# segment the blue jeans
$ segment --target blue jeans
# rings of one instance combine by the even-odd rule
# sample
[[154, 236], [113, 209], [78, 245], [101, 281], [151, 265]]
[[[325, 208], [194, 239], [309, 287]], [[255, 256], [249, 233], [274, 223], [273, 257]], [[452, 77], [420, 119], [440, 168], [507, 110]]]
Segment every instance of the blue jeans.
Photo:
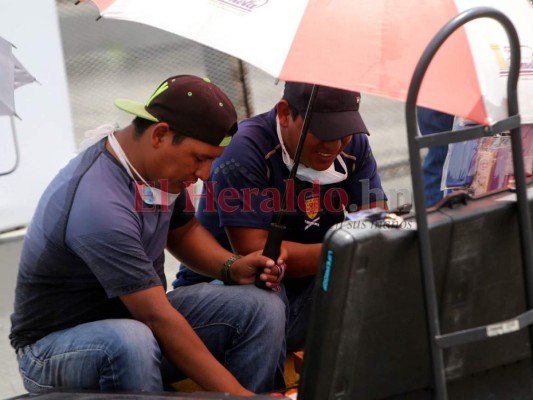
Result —
[[288, 279], [284, 280], [284, 299], [287, 304], [287, 351], [290, 352], [304, 349], [306, 334], [310, 316], [312, 296], [316, 278], [312, 277], [308, 277]]
[[[182, 374], [169, 364], [162, 355], [158, 344], [149, 328], [143, 323], [130, 319], [112, 319], [91, 322], [53, 333], [18, 351], [19, 368], [25, 388], [31, 393], [56, 388], [106, 390], [163, 391], [165, 384], [183, 378]], [[204, 283], [180, 288], [167, 293], [170, 302], [188, 321], [215, 357], [248, 389], [255, 392], [264, 392], [284, 387], [285, 338], [286, 320], [284, 302], [280, 294], [255, 288], [253, 285], [239, 286], [225, 286]]]
[[[444, 163], [447, 155], [448, 149], [447, 145], [433, 146], [428, 148], [428, 152], [424, 160], [423, 165], [424, 188], [426, 197], [426, 207], [431, 207], [444, 197], [441, 188], [441, 182]], [[417, 115], [420, 132], [424, 135], [452, 130], [454, 120], [454, 116], [438, 111], [422, 107], [417, 107]]]

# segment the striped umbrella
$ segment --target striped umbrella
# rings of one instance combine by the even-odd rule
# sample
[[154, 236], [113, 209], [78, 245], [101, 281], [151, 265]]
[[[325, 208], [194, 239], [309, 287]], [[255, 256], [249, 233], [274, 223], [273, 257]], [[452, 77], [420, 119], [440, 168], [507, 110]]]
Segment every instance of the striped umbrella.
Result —
[[[518, 31], [522, 47], [522, 65], [519, 89], [521, 113], [524, 122], [533, 122], [533, 0], [289, 0], [93, 0], [104, 18], [135, 21], [175, 33], [244, 60], [281, 79], [306, 82], [364, 92], [404, 101], [414, 69], [423, 51], [437, 32], [444, 24], [464, 10], [477, 6], [490, 6], [500, 10], [510, 18]], [[475, 20], [453, 34], [439, 51], [426, 74], [418, 100], [419, 104], [486, 124], [490, 124], [507, 116], [506, 101], [506, 79], [509, 51], [506, 35], [497, 22], [490, 20]]]

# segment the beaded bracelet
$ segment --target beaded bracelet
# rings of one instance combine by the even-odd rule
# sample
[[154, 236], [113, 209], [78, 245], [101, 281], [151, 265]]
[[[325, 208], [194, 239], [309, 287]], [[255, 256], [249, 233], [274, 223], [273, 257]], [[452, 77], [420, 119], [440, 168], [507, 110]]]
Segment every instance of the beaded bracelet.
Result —
[[226, 285], [230, 285], [234, 284], [234, 283], [231, 278], [231, 272], [230, 274], [231, 267], [234, 262], [243, 256], [239, 255], [233, 254], [224, 264], [221, 271], [222, 282]]

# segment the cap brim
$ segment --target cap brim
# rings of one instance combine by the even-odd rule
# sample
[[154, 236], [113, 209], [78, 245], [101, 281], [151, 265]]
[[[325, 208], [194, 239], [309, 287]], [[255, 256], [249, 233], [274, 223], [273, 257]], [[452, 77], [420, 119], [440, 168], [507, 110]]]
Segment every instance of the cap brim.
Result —
[[326, 141], [337, 140], [352, 134], [363, 133], [369, 135], [369, 133], [358, 111], [352, 110], [350, 111], [333, 112], [323, 113], [313, 113], [311, 119], [309, 128], [312, 134], [321, 140]]
[[116, 99], [114, 102], [115, 106], [120, 109], [129, 113], [150, 121], [159, 122], [157, 118], [156, 118], [145, 110], [145, 105], [139, 102], [126, 99]]
[[224, 147], [228, 146], [232, 139], [232, 137], [230, 136], [226, 136], [220, 143], [218, 146], [220, 147]]

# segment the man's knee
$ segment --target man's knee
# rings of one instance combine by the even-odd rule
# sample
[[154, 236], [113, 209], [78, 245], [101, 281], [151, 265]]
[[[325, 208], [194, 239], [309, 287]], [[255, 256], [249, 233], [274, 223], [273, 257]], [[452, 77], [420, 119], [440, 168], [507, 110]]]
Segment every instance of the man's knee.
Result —
[[250, 287], [251, 290], [248, 293], [243, 312], [245, 313], [257, 323], [268, 327], [273, 332], [282, 333], [285, 331], [286, 319], [286, 305], [281, 294], [273, 292]]
[[109, 336], [106, 346], [109, 357], [105, 364], [108, 368], [102, 368], [101, 389], [142, 390], [162, 390], [162, 383], [160, 369], [162, 357], [160, 348], [152, 332], [147, 325], [135, 320], [112, 320], [113, 328], [108, 330]]
[[113, 328], [106, 330], [106, 339], [108, 351], [114, 354], [114, 357], [126, 360], [130, 360], [130, 362], [155, 363], [159, 363], [161, 359], [161, 353], [158, 343], [149, 327], [144, 323], [131, 319], [121, 319], [119, 320], [109, 320], [109, 324], [114, 324]]

